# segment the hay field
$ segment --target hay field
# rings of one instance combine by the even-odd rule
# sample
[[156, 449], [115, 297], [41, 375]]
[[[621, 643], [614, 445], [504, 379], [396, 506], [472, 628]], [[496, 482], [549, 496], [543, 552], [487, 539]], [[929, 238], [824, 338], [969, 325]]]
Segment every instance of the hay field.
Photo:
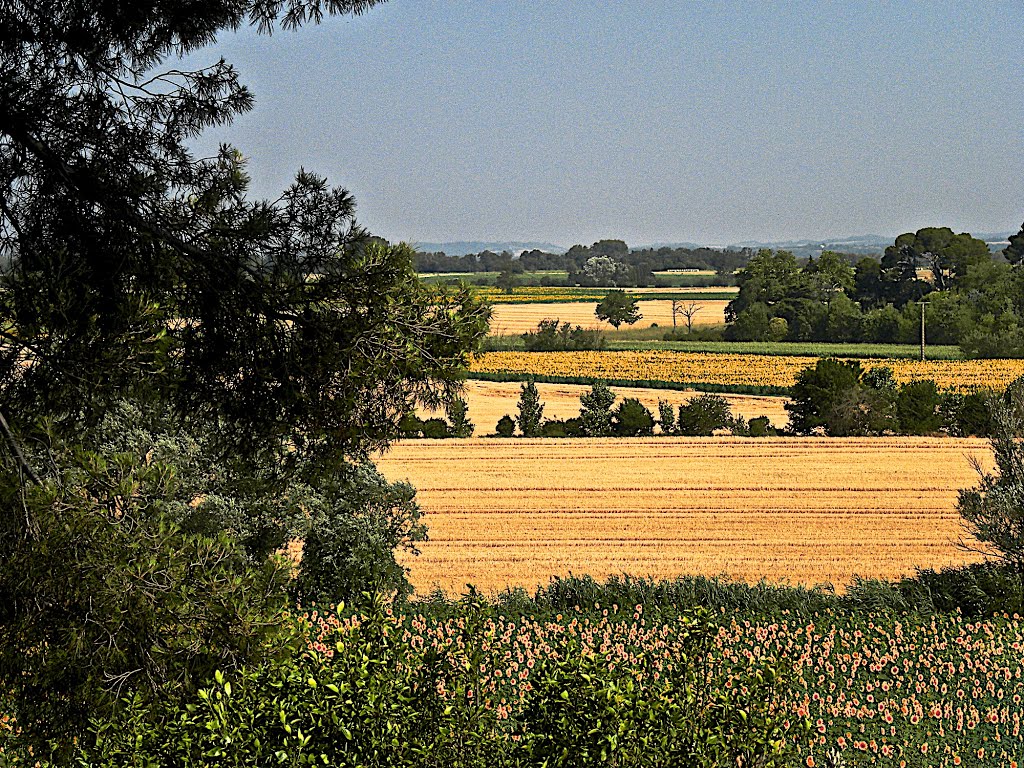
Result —
[[979, 558], [956, 547], [962, 531], [955, 507], [957, 490], [977, 483], [970, 457], [991, 466], [991, 455], [986, 441], [943, 438], [783, 438], [755, 440], [738, 438], [655, 438], [645, 439], [408, 441], [394, 446], [377, 464], [390, 480], [409, 479], [417, 488], [431, 536], [419, 557], [407, 559], [418, 592], [436, 586], [459, 593], [469, 581], [488, 591], [511, 585], [533, 587], [554, 575], [589, 574], [599, 578], [623, 572], [664, 578], [684, 574], [727, 575], [740, 579], [810, 584], [829, 582], [841, 588], [855, 576], [895, 577], [921, 567], [936, 568]]
[[[613, 330], [612, 326], [597, 319], [595, 313], [597, 302], [580, 302], [546, 303], [535, 302], [516, 304], [494, 304], [489, 333], [496, 335], [521, 334], [535, 329], [541, 320], [555, 318], [573, 325], [604, 330]], [[671, 300], [651, 300], [637, 302], [643, 318], [631, 327], [647, 327], [654, 323], [667, 329], [672, 328]], [[694, 317], [694, 326], [721, 325], [725, 323], [725, 308], [729, 302], [724, 300], [697, 300], [697, 304], [704, 308]], [[677, 317], [677, 324], [685, 328], [685, 318]]]
[[[476, 425], [476, 436], [492, 434], [497, 421], [505, 414], [515, 415], [521, 384], [513, 382], [470, 381], [466, 382], [464, 397], [467, 401], [470, 419]], [[537, 388], [544, 405], [544, 418], [565, 419], [578, 416], [580, 407], [579, 396], [590, 390], [589, 386], [582, 385], [538, 383]], [[785, 427], [789, 421], [784, 405], [787, 399], [778, 397], [736, 395], [722, 395], [729, 403], [733, 413], [748, 419], [767, 415], [775, 427]], [[626, 398], [637, 398], [656, 415], [658, 399], [667, 401], [677, 406], [686, 402], [701, 393], [660, 389], [613, 387], [612, 391], [618, 396], [617, 403]], [[436, 413], [429, 411], [420, 415], [425, 418]]]

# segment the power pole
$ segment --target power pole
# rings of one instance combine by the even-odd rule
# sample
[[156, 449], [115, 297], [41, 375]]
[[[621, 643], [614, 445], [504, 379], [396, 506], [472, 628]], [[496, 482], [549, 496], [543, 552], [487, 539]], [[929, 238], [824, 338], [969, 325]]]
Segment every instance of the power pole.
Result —
[[921, 319], [920, 342], [920, 359], [922, 362], [926, 360], [925, 353], [925, 307], [930, 302], [922, 301], [915, 302], [921, 306]]

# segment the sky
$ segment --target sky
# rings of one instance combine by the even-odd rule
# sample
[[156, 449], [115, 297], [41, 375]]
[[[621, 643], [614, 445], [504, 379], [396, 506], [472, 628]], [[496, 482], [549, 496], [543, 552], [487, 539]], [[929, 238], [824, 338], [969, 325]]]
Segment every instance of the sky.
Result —
[[392, 0], [359, 17], [332, 17], [320, 25], [263, 37], [244, 29], [191, 56], [190, 63], [212, 63], [220, 55], [236, 66], [256, 97], [255, 110], [198, 140], [201, 151], [227, 140], [249, 158], [254, 194], [275, 199], [301, 166], [354, 193], [360, 224], [391, 241], [545, 241], [565, 246], [616, 237], [632, 245], [685, 241], [709, 244], [899, 233], [933, 225], [974, 232], [1016, 231], [1024, 218], [1024, 60], [1018, 52], [1024, 5], [1020, 0], [814, 2], [641, 2], [441, 0]]

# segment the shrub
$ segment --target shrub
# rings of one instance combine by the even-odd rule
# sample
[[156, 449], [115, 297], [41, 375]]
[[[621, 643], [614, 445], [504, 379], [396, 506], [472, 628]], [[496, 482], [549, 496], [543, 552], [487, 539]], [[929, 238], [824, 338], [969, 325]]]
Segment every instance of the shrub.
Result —
[[994, 472], [984, 472], [976, 462], [981, 482], [974, 488], [961, 490], [958, 499], [958, 509], [972, 535], [980, 541], [992, 547], [1006, 560], [1019, 569], [1024, 569], [1024, 445], [1018, 437], [1024, 425], [1016, 412], [1003, 402], [993, 406], [994, 431], [990, 440], [995, 456], [996, 468]]
[[859, 402], [852, 402], [856, 397], [863, 371], [857, 361], [841, 361], [830, 358], [818, 359], [814, 367], [810, 367], [800, 372], [791, 391], [791, 401], [784, 406], [790, 414], [791, 428], [796, 434], [809, 434], [822, 427], [831, 434], [829, 422], [844, 406], [861, 407]]
[[748, 423], [748, 435], [751, 437], [763, 437], [774, 436], [778, 434], [778, 430], [775, 429], [767, 416], [761, 416], [751, 419]]
[[543, 437], [554, 438], [564, 438], [568, 436], [565, 423], [564, 421], [556, 420], [545, 420], [542, 426], [541, 433]]
[[429, 439], [444, 439], [452, 436], [449, 427], [445, 420], [440, 418], [432, 418], [423, 421], [422, 433], [423, 437]]
[[603, 334], [597, 330], [584, 329], [577, 325], [574, 329], [568, 322], [559, 326], [559, 319], [543, 319], [538, 325], [536, 331], [526, 333], [521, 336], [526, 351], [562, 351], [599, 350], [604, 348], [605, 342]]
[[626, 398], [618, 407], [613, 414], [613, 424], [612, 428], [613, 434], [620, 437], [653, 435], [653, 430], [655, 423], [653, 416], [649, 410], [636, 398]]
[[515, 430], [515, 421], [511, 416], [506, 414], [497, 423], [495, 429], [496, 434], [502, 437], [513, 437]]
[[731, 428], [733, 421], [729, 405], [727, 400], [719, 395], [709, 394], [703, 394], [693, 398], [685, 404], [679, 407], [677, 431], [680, 435], [695, 436], [710, 436], [717, 430]]
[[407, 578], [408, 569], [398, 563], [394, 554], [400, 550], [418, 555], [416, 544], [426, 540], [426, 527], [420, 523], [421, 511], [415, 500], [415, 489], [407, 483], [389, 483], [370, 462], [348, 466], [334, 477], [321, 483], [318, 494], [306, 509], [313, 521], [304, 542], [301, 564], [292, 590], [300, 602], [306, 605], [317, 602], [330, 604], [353, 600], [369, 589], [402, 600], [413, 592]]
[[399, 435], [404, 438], [420, 438], [423, 434], [423, 421], [416, 416], [412, 411], [404, 415], [398, 425]]
[[941, 398], [935, 383], [929, 379], [905, 383], [901, 388], [894, 404], [900, 432], [905, 434], [922, 435], [934, 433], [941, 427], [942, 419], [939, 410]]

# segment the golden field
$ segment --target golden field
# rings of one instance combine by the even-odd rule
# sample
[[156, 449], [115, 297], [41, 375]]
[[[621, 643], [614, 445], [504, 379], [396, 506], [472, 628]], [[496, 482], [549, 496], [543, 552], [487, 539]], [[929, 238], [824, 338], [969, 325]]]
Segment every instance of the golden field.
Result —
[[[556, 318], [562, 322], [600, 330], [612, 330], [612, 326], [597, 319], [595, 313], [597, 302], [583, 302], [494, 304], [490, 327], [491, 335], [506, 335], [519, 334], [535, 330], [540, 320]], [[650, 300], [637, 302], [643, 319], [631, 327], [647, 327], [655, 322], [661, 327], [672, 328], [671, 300]], [[723, 325], [725, 321], [725, 308], [729, 302], [724, 300], [695, 300], [703, 309], [694, 316], [694, 326]], [[677, 325], [685, 327], [685, 318], [677, 316]]]
[[785, 438], [763, 439], [724, 438], [566, 439], [562, 440], [487, 439], [400, 442], [377, 461], [389, 480], [410, 480], [417, 489], [431, 536], [419, 557], [406, 559], [414, 586], [422, 593], [436, 586], [457, 594], [470, 582], [490, 592], [508, 586], [534, 587], [555, 575], [589, 574], [598, 579], [623, 572], [660, 578], [698, 574], [811, 585], [828, 581], [840, 588], [857, 575], [890, 578], [913, 572], [916, 567], [937, 568], [980, 558], [956, 547], [963, 531], [955, 507], [957, 489], [976, 484], [971, 458], [989, 467], [992, 458], [986, 441], [944, 438]]
[[[497, 421], [505, 414], [515, 416], [517, 403], [520, 393], [520, 384], [515, 382], [470, 381], [466, 385], [463, 397], [467, 400], [469, 417], [476, 427], [475, 435], [493, 434]], [[537, 388], [544, 405], [544, 417], [562, 420], [578, 416], [580, 408], [579, 396], [591, 389], [587, 385], [538, 383]], [[768, 417], [775, 427], [785, 427], [789, 422], [788, 412], [783, 408], [787, 398], [728, 394], [723, 396], [729, 402], [733, 415], [742, 416], [748, 420], [762, 415]], [[637, 398], [656, 415], [658, 400], [664, 400], [677, 406], [687, 402], [700, 393], [683, 391], [640, 388], [613, 387], [612, 391], [618, 396], [617, 403], [626, 398]], [[420, 416], [443, 415], [443, 412], [428, 412]]]
[[[815, 364], [818, 358], [808, 357], [675, 352], [671, 351], [584, 351], [580, 352], [490, 352], [476, 356], [469, 367], [471, 372], [572, 376], [639, 381], [658, 381], [728, 385], [791, 386], [800, 371]], [[1013, 380], [1024, 374], [1024, 359], [1001, 359], [954, 361], [921, 361], [901, 359], [861, 360], [862, 368], [885, 366], [892, 368], [898, 383], [926, 378], [935, 381], [939, 389], [969, 391], [981, 388], [1003, 389]]]

